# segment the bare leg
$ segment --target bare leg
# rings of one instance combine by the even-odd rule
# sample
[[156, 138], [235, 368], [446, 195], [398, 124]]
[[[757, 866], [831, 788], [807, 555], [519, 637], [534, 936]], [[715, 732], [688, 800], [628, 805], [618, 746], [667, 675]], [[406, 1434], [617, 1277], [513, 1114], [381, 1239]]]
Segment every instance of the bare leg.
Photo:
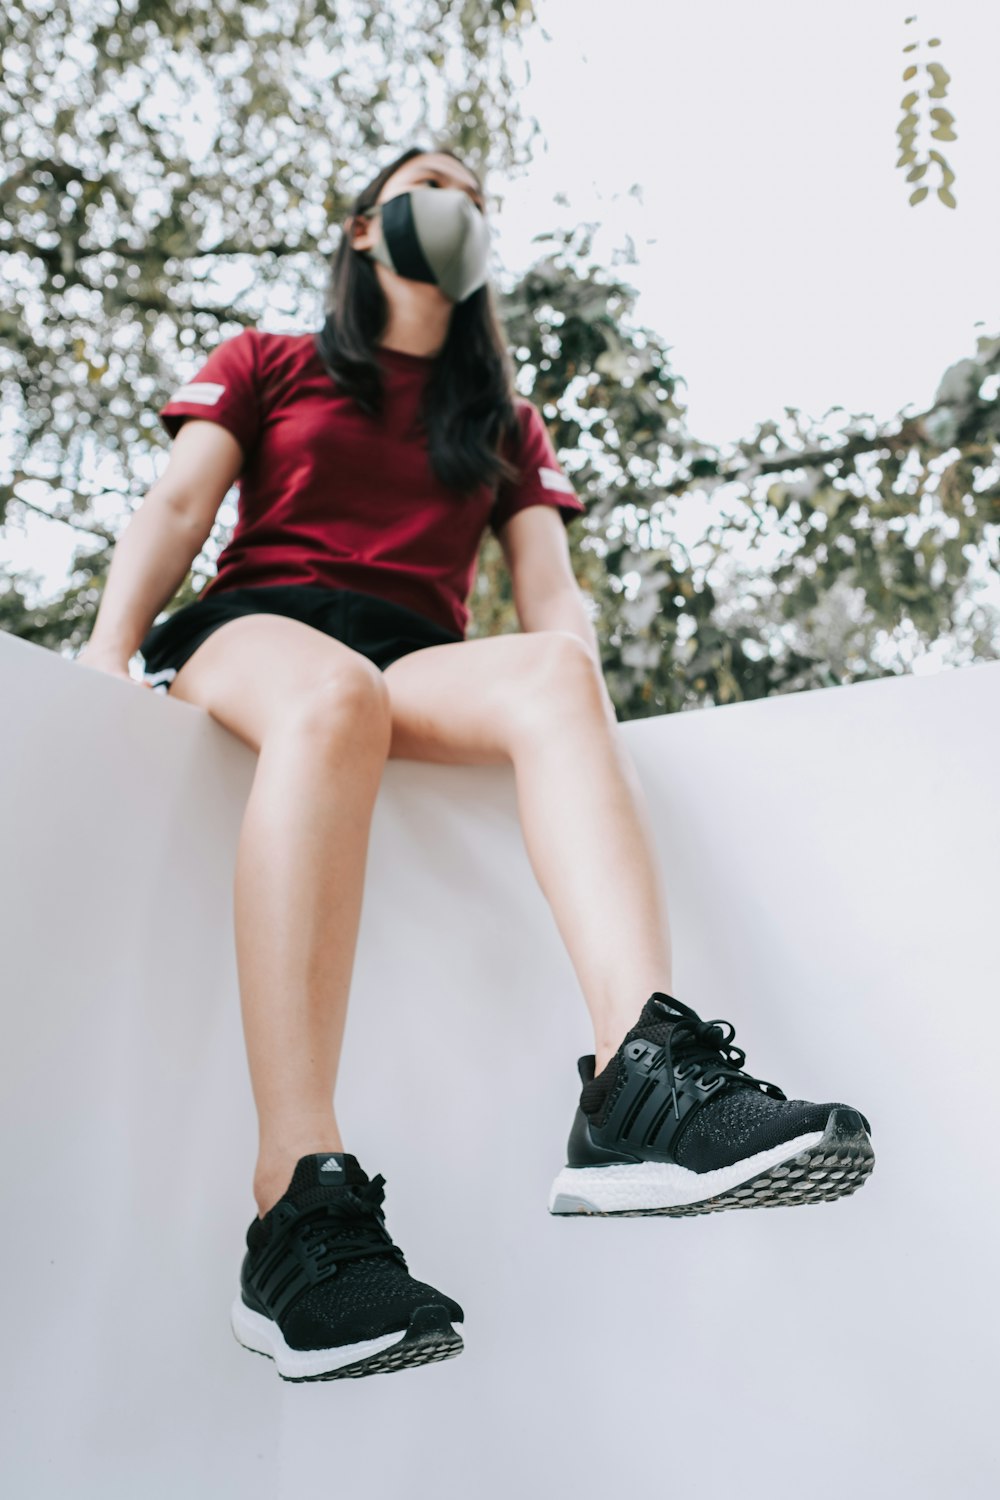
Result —
[[261, 1217], [287, 1189], [298, 1158], [312, 1152], [344, 1149], [333, 1102], [360, 920], [371, 819], [391, 741], [391, 706], [384, 676], [369, 660], [319, 630], [288, 617], [261, 612], [228, 620], [209, 635], [178, 671], [169, 694], [201, 707], [254, 751], [258, 758], [237, 847], [234, 895], [236, 953], [244, 1036], [260, 1132], [253, 1190]]
[[437, 647], [402, 658], [385, 670], [394, 715], [391, 755], [443, 763], [513, 763], [522, 831], [529, 859], [574, 966], [594, 1026], [596, 1065], [603, 1068], [654, 988], [671, 992], [671, 943], [666, 900], [642, 786], [624, 743], [601, 670], [580, 640], [566, 631], [540, 631], [509, 634]]
[[520, 707], [511, 744], [523, 837], [533, 870], [548, 901], [579, 980], [594, 1024], [596, 1072], [607, 1063], [653, 990], [672, 991], [672, 950], [665, 891], [648, 825], [649, 813], [637, 771], [622, 742], [605, 684], [591, 658], [571, 641], [539, 655], [538, 670], [527, 675], [519, 694]]
[[376, 678], [356, 676], [305, 698], [265, 734], [239, 840], [234, 895], [237, 959], [245, 1041], [259, 1124], [259, 1144], [253, 1191], [261, 1217], [284, 1194], [299, 1156], [315, 1151], [344, 1149], [334, 1112], [333, 1095], [344, 1030], [361, 910], [371, 817], [390, 743], [388, 697]]

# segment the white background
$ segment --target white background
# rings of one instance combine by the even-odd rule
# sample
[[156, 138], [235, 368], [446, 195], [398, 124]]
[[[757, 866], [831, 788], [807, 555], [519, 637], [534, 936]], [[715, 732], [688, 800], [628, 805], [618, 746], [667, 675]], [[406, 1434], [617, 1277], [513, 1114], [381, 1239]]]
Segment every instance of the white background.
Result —
[[4, 1293], [3, 1491], [14, 1500], [324, 1499], [493, 1500], [644, 1490], [716, 1500], [843, 1500], [843, 1496], [975, 1500], [995, 1494], [997, 1017], [994, 927], [1000, 663], [679, 714], [621, 725], [647, 793], [672, 909], [676, 994], [707, 1018], [731, 1019], [750, 1070], [798, 1097], [856, 1105], [871, 1120], [876, 1169], [860, 1193], [832, 1203], [671, 1219], [556, 1219], [545, 1210], [578, 1097], [576, 1057], [593, 1046], [583, 998], [524, 853], [509, 769], [389, 762], [376, 810], [338, 1100], [346, 1147], [386, 1180], [386, 1220], [417, 1276], [445, 1288], [466, 1308], [465, 1353], [446, 1363], [358, 1380], [287, 1387], [269, 1361], [238, 1346], [227, 1322], [251, 1216], [256, 1129], [243, 1046], [232, 942], [231, 884], [240, 819], [256, 760], [199, 708], [139, 689], [0, 634], [0, 686], [22, 734], [0, 740], [8, 857], [0, 867], [4, 951], [0, 1283]]

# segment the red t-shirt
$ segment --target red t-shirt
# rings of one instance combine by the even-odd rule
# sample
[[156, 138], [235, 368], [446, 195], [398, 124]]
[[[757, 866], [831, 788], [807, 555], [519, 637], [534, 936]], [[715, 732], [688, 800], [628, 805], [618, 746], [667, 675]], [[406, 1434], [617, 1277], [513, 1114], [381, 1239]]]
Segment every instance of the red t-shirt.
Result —
[[586, 510], [560, 466], [547, 428], [535, 404], [519, 397], [520, 452], [507, 451], [522, 470], [519, 484], [501, 483], [494, 502], [489, 484], [460, 495], [439, 483], [429, 463], [426, 435], [412, 424], [433, 359], [377, 347], [386, 383], [384, 415], [374, 420], [338, 388], [321, 361], [312, 334], [284, 334], [247, 329], [220, 344], [159, 411], [160, 421], [172, 438], [187, 417], [217, 421], [235, 436], [246, 456], [239, 480], [238, 518], [231, 538], [219, 556], [216, 573], [199, 598], [230, 588], [301, 583], [359, 590], [407, 607], [464, 637], [480, 546], [487, 526], [496, 534], [513, 513], [537, 503], [556, 506], [566, 524]]

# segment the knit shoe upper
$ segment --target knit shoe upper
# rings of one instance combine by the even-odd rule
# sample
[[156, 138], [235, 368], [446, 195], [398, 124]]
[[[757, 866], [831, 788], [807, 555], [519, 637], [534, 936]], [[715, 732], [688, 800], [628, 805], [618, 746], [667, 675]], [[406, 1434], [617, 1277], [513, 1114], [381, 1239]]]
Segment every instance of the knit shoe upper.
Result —
[[247, 1252], [241, 1268], [241, 1290], [244, 1303], [277, 1323], [288, 1347], [304, 1351], [355, 1343], [406, 1328], [416, 1307], [443, 1306], [454, 1323], [465, 1319], [460, 1305], [437, 1289], [410, 1276], [405, 1257], [386, 1229], [382, 1209], [385, 1177], [369, 1178], [351, 1153], [322, 1152], [303, 1156], [297, 1163], [288, 1189], [263, 1217], [254, 1219], [246, 1233]]
[[594, 1078], [594, 1055], [579, 1058], [578, 1066], [583, 1086], [569, 1146], [568, 1162], [571, 1167], [646, 1160], [673, 1163], [700, 1173], [727, 1166], [799, 1136], [825, 1127], [832, 1109], [846, 1106], [787, 1098], [780, 1088], [743, 1071], [744, 1051], [731, 1045], [736, 1031], [727, 1020], [703, 1021], [692, 1009], [664, 992], [654, 992], [645, 1003], [639, 1018], [599, 1076]]

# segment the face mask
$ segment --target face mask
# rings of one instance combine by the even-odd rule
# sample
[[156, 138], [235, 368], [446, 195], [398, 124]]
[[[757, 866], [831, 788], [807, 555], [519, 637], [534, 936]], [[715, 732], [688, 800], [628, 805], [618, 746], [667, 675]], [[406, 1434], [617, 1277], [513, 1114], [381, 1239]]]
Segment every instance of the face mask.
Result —
[[406, 279], [435, 284], [452, 302], [461, 302], [487, 282], [490, 236], [484, 217], [463, 190], [421, 187], [399, 195], [366, 211], [365, 216], [381, 218], [381, 234], [375, 246], [362, 252]]

